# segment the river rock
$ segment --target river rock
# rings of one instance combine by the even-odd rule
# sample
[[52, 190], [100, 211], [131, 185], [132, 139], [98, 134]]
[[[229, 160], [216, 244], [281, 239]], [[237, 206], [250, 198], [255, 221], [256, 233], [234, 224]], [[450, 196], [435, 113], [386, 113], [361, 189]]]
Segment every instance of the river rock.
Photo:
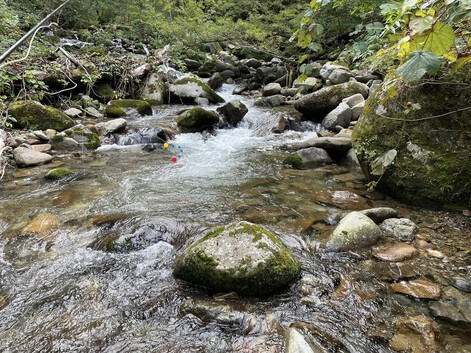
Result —
[[83, 150], [82, 149], [81, 144], [72, 138], [68, 137], [63, 134], [58, 134], [51, 139], [50, 143], [53, 149], [57, 151], [66, 151], [70, 152]]
[[105, 114], [107, 118], [118, 118], [126, 116], [126, 111], [122, 108], [118, 106], [109, 104], [105, 106]]
[[24, 129], [29, 129], [31, 128], [44, 130], [49, 128], [61, 131], [71, 127], [75, 124], [73, 120], [57, 109], [49, 106], [45, 106], [38, 102], [34, 101], [23, 101], [19, 100], [12, 103], [9, 107], [8, 114], [15, 118], [14, 125]]
[[414, 222], [408, 219], [404, 218], [390, 218], [383, 221], [380, 226], [386, 233], [390, 234], [401, 241], [409, 242], [414, 240], [415, 236], [418, 231], [418, 228]]
[[327, 128], [331, 130], [338, 126], [347, 127], [350, 125], [351, 120], [352, 116], [352, 112], [347, 103], [341, 102], [337, 107], [328, 114], [322, 121], [322, 125]]
[[355, 94], [355, 95], [348, 97], [342, 100], [342, 102], [346, 103], [350, 108], [353, 108], [355, 105], [366, 102], [365, 101], [365, 99], [363, 95], [361, 94]]
[[221, 97], [206, 83], [197, 78], [191, 77], [185, 77], [176, 81], [169, 86], [169, 90], [171, 101], [177, 103], [183, 103], [194, 104], [195, 99], [199, 97], [206, 98], [212, 103], [225, 103], [224, 99]]
[[392, 283], [390, 286], [392, 290], [398, 293], [405, 294], [416, 298], [423, 299], [438, 299], [441, 295], [441, 290], [439, 286], [435, 284], [425, 280], [417, 279], [419, 280], [403, 281], [396, 283]]
[[471, 301], [438, 301], [434, 302], [430, 302], [429, 307], [433, 316], [440, 318], [449, 320], [458, 323], [462, 323], [471, 324]]
[[70, 108], [66, 110], [65, 109], [64, 114], [71, 118], [78, 118], [82, 113], [83, 112], [79, 109], [75, 108]]
[[312, 168], [316, 168], [322, 166], [326, 164], [332, 164], [333, 162], [329, 155], [327, 151], [321, 148], [312, 147], [308, 148], [302, 149], [295, 153], [302, 158], [302, 166], [309, 169]]
[[280, 94], [276, 95], [275, 95], [267, 97], [261, 97], [255, 100], [254, 105], [254, 106], [266, 108], [270, 108], [280, 106], [284, 104], [285, 104], [285, 102], [284, 97]]
[[39, 152], [47, 152], [51, 150], [52, 148], [53, 147], [49, 144], [40, 144], [36, 145], [32, 145], [31, 148], [33, 150]]
[[[73, 127], [62, 132], [65, 138], [70, 138], [76, 141], [79, 145], [81, 149], [90, 150], [94, 150], [99, 147], [100, 147], [101, 143], [98, 136], [88, 128], [82, 125], [83, 124], [78, 124]], [[56, 135], [52, 140], [51, 138], [51, 143], [57, 139], [60, 139], [60, 135]], [[58, 145], [53, 145], [56, 150]]]
[[[444, 76], [436, 78], [443, 84], [437, 85], [417, 85], [412, 88], [399, 87], [398, 94], [388, 96], [387, 81], [383, 85], [383, 89], [378, 89], [367, 101], [361, 117], [354, 129], [353, 144], [364, 171], [370, 170], [372, 160], [371, 153], [381, 156], [391, 149], [397, 149], [397, 155], [393, 163], [386, 169], [378, 185], [379, 189], [401, 201], [414, 205], [437, 209], [447, 204], [460, 206], [466, 209], [471, 196], [471, 184], [468, 179], [471, 174], [471, 140], [468, 133], [471, 129], [471, 122], [469, 110], [469, 86], [471, 82], [471, 61], [456, 72], [445, 70]], [[409, 113], [404, 115], [404, 108], [412, 103], [421, 109], [408, 109]], [[427, 119], [423, 118], [445, 115], [445, 118]], [[408, 134], [399, 133], [405, 125]], [[444, 130], [448, 133], [436, 133]], [[396, 119], [406, 119], [406, 122]]]
[[461, 277], [455, 277], [451, 278], [450, 282], [452, 286], [463, 292], [470, 293], [471, 293], [471, 276], [469, 279]]
[[196, 107], [191, 109], [184, 112], [177, 120], [177, 125], [181, 131], [186, 132], [202, 132], [205, 130], [213, 128], [213, 126], [219, 122], [219, 116], [216, 112], [212, 111], [206, 110], [200, 107]]
[[51, 231], [58, 227], [61, 223], [57, 216], [49, 213], [42, 213], [35, 216], [31, 222], [22, 230], [22, 234], [27, 235], [33, 235], [40, 239], [45, 240], [49, 240], [48, 237], [50, 235]]
[[300, 90], [304, 93], [308, 93], [316, 91], [322, 87], [322, 82], [314, 77], [308, 77], [303, 81], [295, 80], [292, 87]]
[[206, 286], [217, 291], [235, 291], [242, 294], [255, 295], [265, 295], [270, 294], [286, 286], [297, 278], [300, 273], [300, 266], [293, 255], [277, 236], [260, 226], [247, 222], [239, 222], [226, 226], [217, 228], [211, 231], [202, 238], [185, 249], [174, 265], [174, 275], [190, 282]]
[[432, 353], [438, 353], [442, 351], [439, 341], [439, 326], [433, 319], [423, 316], [417, 316], [413, 317], [406, 317], [399, 319], [398, 326], [398, 333], [390, 340], [390, 346], [394, 351], [403, 352], [423, 353], [427, 352]]
[[142, 100], [134, 99], [121, 99], [117, 100], [113, 100], [108, 103], [109, 105], [118, 107], [123, 108], [132, 108], [136, 110], [139, 114], [144, 115], [151, 115], [153, 114], [151, 105], [146, 101]]
[[319, 74], [325, 81], [329, 80], [333, 84], [337, 84], [341, 83], [348, 82], [350, 78], [354, 76], [349, 70], [349, 69], [343, 66], [333, 64], [330, 62], [326, 62], [320, 70]]
[[222, 74], [219, 72], [215, 72], [210, 78], [207, 83], [213, 90], [215, 90], [219, 88], [223, 85], [227, 78]]
[[164, 103], [165, 94], [166, 90], [166, 87], [163, 76], [165, 74], [159, 73], [152, 73], [148, 78], [146, 82], [142, 93], [141, 98], [154, 105], [159, 105]]
[[13, 150], [13, 156], [19, 167], [29, 167], [49, 163], [53, 158], [51, 155], [33, 150], [29, 148], [22, 147], [18, 147]]
[[363, 101], [352, 107], [351, 106], [352, 116], [352, 121], [357, 121], [360, 117], [362, 113], [366, 103], [367, 102]]
[[373, 245], [381, 238], [382, 234], [381, 230], [370, 218], [359, 212], [351, 212], [342, 219], [334, 230], [329, 240], [326, 245], [326, 249], [329, 251], [348, 251]]
[[248, 108], [239, 100], [234, 100], [216, 109], [221, 114], [230, 125], [236, 126], [243, 118], [248, 112]]
[[265, 96], [271, 96], [276, 95], [281, 93], [282, 88], [280, 84], [278, 83], [270, 83], [263, 87], [262, 91], [262, 95]]
[[378, 259], [383, 261], [396, 262], [400, 262], [412, 258], [418, 254], [418, 250], [414, 247], [408, 244], [403, 243], [399, 243], [391, 246], [379, 248], [373, 252], [373, 256]]
[[362, 94], [366, 98], [368, 95], [368, 87], [361, 83], [353, 81], [341, 84], [325, 87], [315, 92], [306, 95], [297, 100], [294, 105], [294, 108], [309, 118], [318, 121], [324, 118], [325, 116], [339, 105], [343, 99], [358, 93]]
[[88, 107], [84, 109], [87, 116], [94, 117], [92, 118], [102, 119], [104, 116], [101, 112], [94, 107]]
[[392, 208], [388, 207], [376, 207], [378, 208], [373, 208], [360, 211], [362, 213], [373, 220], [375, 223], [379, 224], [383, 222], [385, 220], [391, 218], [396, 218], [400, 215], [397, 211]]
[[316, 346], [297, 329], [293, 327], [291, 327], [286, 330], [285, 335], [285, 353], [323, 353], [328, 351], [323, 350]]
[[99, 133], [101, 135], [105, 136], [112, 133], [118, 132], [125, 129], [127, 125], [127, 121], [126, 120], [122, 118], [118, 118], [113, 120], [96, 124], [95, 127]]

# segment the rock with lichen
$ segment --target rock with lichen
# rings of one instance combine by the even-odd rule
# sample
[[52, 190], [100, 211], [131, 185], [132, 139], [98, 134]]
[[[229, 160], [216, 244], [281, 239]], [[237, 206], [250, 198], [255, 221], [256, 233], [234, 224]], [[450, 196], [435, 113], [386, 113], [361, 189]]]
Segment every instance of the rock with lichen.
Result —
[[213, 229], [202, 238], [186, 248], [177, 260], [174, 267], [174, 276], [196, 284], [208, 287], [216, 291], [232, 291], [248, 295], [267, 295], [277, 291], [287, 286], [300, 275], [300, 266], [292, 253], [277, 236], [261, 226], [244, 221]]

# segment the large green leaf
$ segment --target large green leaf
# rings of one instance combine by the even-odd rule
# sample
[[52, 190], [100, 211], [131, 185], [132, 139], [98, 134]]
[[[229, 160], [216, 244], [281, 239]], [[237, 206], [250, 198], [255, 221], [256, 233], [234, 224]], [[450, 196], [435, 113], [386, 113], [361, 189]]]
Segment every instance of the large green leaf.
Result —
[[441, 61], [439, 57], [430, 51], [426, 50], [418, 50], [411, 53], [408, 60], [396, 70], [397, 75], [401, 76], [405, 80], [413, 83], [419, 81], [425, 74], [429, 74], [433, 75], [437, 73], [441, 65]]
[[443, 55], [449, 51], [453, 45], [455, 41], [455, 36], [453, 28], [449, 25], [439, 22], [434, 25], [431, 30], [424, 33], [421, 35], [411, 37], [411, 50], [428, 50], [439, 56]]
[[397, 155], [397, 151], [395, 149], [391, 149], [381, 156], [375, 159], [371, 164], [371, 174], [374, 175], [382, 175], [387, 167], [391, 165], [394, 161]]

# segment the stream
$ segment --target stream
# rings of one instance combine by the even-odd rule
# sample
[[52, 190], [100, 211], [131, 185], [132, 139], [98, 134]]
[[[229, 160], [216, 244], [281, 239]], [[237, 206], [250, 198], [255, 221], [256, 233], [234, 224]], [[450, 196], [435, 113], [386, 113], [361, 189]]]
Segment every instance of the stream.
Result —
[[[469, 235], [466, 224], [457, 225], [453, 217], [447, 214], [416, 209], [386, 198], [378, 192], [367, 193], [363, 176], [342, 166], [333, 165], [311, 170], [294, 170], [281, 165], [288, 152], [282, 148], [285, 144], [306, 139], [321, 127], [307, 122], [303, 132], [288, 131], [282, 134], [270, 133], [280, 116], [290, 115], [290, 106], [274, 109], [256, 108], [250, 98], [231, 95], [234, 85], [224, 85], [220, 93], [226, 100], [241, 99], [250, 110], [238, 128], [217, 130], [214, 134], [178, 134], [165, 149], [160, 143], [151, 151], [142, 150], [142, 145], [104, 145], [95, 152], [56, 158], [52, 164], [10, 172], [0, 184], [0, 352], [243, 352], [284, 353], [284, 332], [290, 325], [296, 327], [320, 347], [319, 352], [359, 353], [394, 352], [387, 342], [397, 331], [396, 322], [405, 316], [429, 315], [427, 302], [392, 293], [382, 275], [384, 269], [365, 252], [327, 253], [320, 246], [323, 238], [346, 212], [381, 206], [392, 207], [418, 224], [421, 233], [431, 236], [446, 257], [442, 259], [421, 256], [408, 262], [416, 274], [435, 279], [453, 296], [447, 280], [453, 276], [469, 274]], [[302, 264], [302, 278], [285, 292], [265, 298], [257, 298], [215, 294], [176, 279], [172, 276], [172, 263], [181, 249], [210, 228], [240, 219], [263, 225], [280, 235]], [[440, 336], [444, 352], [471, 352], [471, 327], [440, 320]], [[154, 107], [154, 115], [144, 117], [129, 115], [128, 127], [137, 130], [176, 126], [175, 117], [185, 106]], [[45, 236], [24, 236], [21, 231], [36, 215], [45, 213], [55, 215], [61, 224]], [[66, 181], [47, 182], [43, 176], [51, 169], [60, 165], [78, 172]]]

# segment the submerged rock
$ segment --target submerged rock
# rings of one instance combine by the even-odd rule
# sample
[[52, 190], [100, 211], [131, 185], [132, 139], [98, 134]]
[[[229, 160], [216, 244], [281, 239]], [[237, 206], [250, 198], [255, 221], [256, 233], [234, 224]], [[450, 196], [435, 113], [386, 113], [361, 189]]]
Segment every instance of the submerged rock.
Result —
[[297, 329], [291, 327], [286, 330], [285, 335], [285, 353], [323, 353], [327, 351], [316, 346]]
[[396, 262], [404, 261], [404, 260], [412, 258], [418, 254], [418, 250], [414, 247], [408, 244], [400, 243], [390, 246], [381, 248], [374, 251], [373, 256], [378, 259], [383, 261]]
[[67, 177], [75, 174], [75, 172], [68, 168], [60, 167], [61, 168], [56, 168], [50, 171], [46, 174], [45, 178], [49, 180], [58, 180], [63, 179]]
[[419, 279], [419, 280], [406, 281], [402, 281], [397, 283], [392, 283], [390, 286], [392, 290], [398, 293], [405, 294], [416, 298], [423, 299], [438, 299], [441, 295], [441, 290], [439, 286], [431, 282]]
[[337, 226], [330, 237], [330, 240], [327, 242], [326, 247], [328, 251], [348, 251], [372, 245], [376, 243], [381, 238], [382, 234], [381, 230], [370, 218], [359, 212], [351, 212], [344, 217]]
[[43, 130], [48, 129], [54, 129], [58, 131], [61, 131], [71, 127], [75, 124], [73, 120], [57, 109], [49, 106], [44, 106], [38, 102], [32, 101], [15, 101], [10, 106], [8, 112], [16, 120], [15, 125], [21, 128], [26, 129], [34, 128]]
[[439, 301], [430, 303], [429, 307], [433, 315], [433, 316], [459, 323], [464, 323], [471, 324], [471, 301]]
[[297, 278], [300, 273], [300, 266], [290, 251], [277, 236], [260, 226], [243, 221], [229, 225], [217, 228], [211, 231], [202, 238], [187, 248], [177, 260], [174, 269], [174, 275], [190, 282], [208, 287], [218, 291], [235, 291], [242, 294], [253, 295], [268, 295], [286, 286]]

